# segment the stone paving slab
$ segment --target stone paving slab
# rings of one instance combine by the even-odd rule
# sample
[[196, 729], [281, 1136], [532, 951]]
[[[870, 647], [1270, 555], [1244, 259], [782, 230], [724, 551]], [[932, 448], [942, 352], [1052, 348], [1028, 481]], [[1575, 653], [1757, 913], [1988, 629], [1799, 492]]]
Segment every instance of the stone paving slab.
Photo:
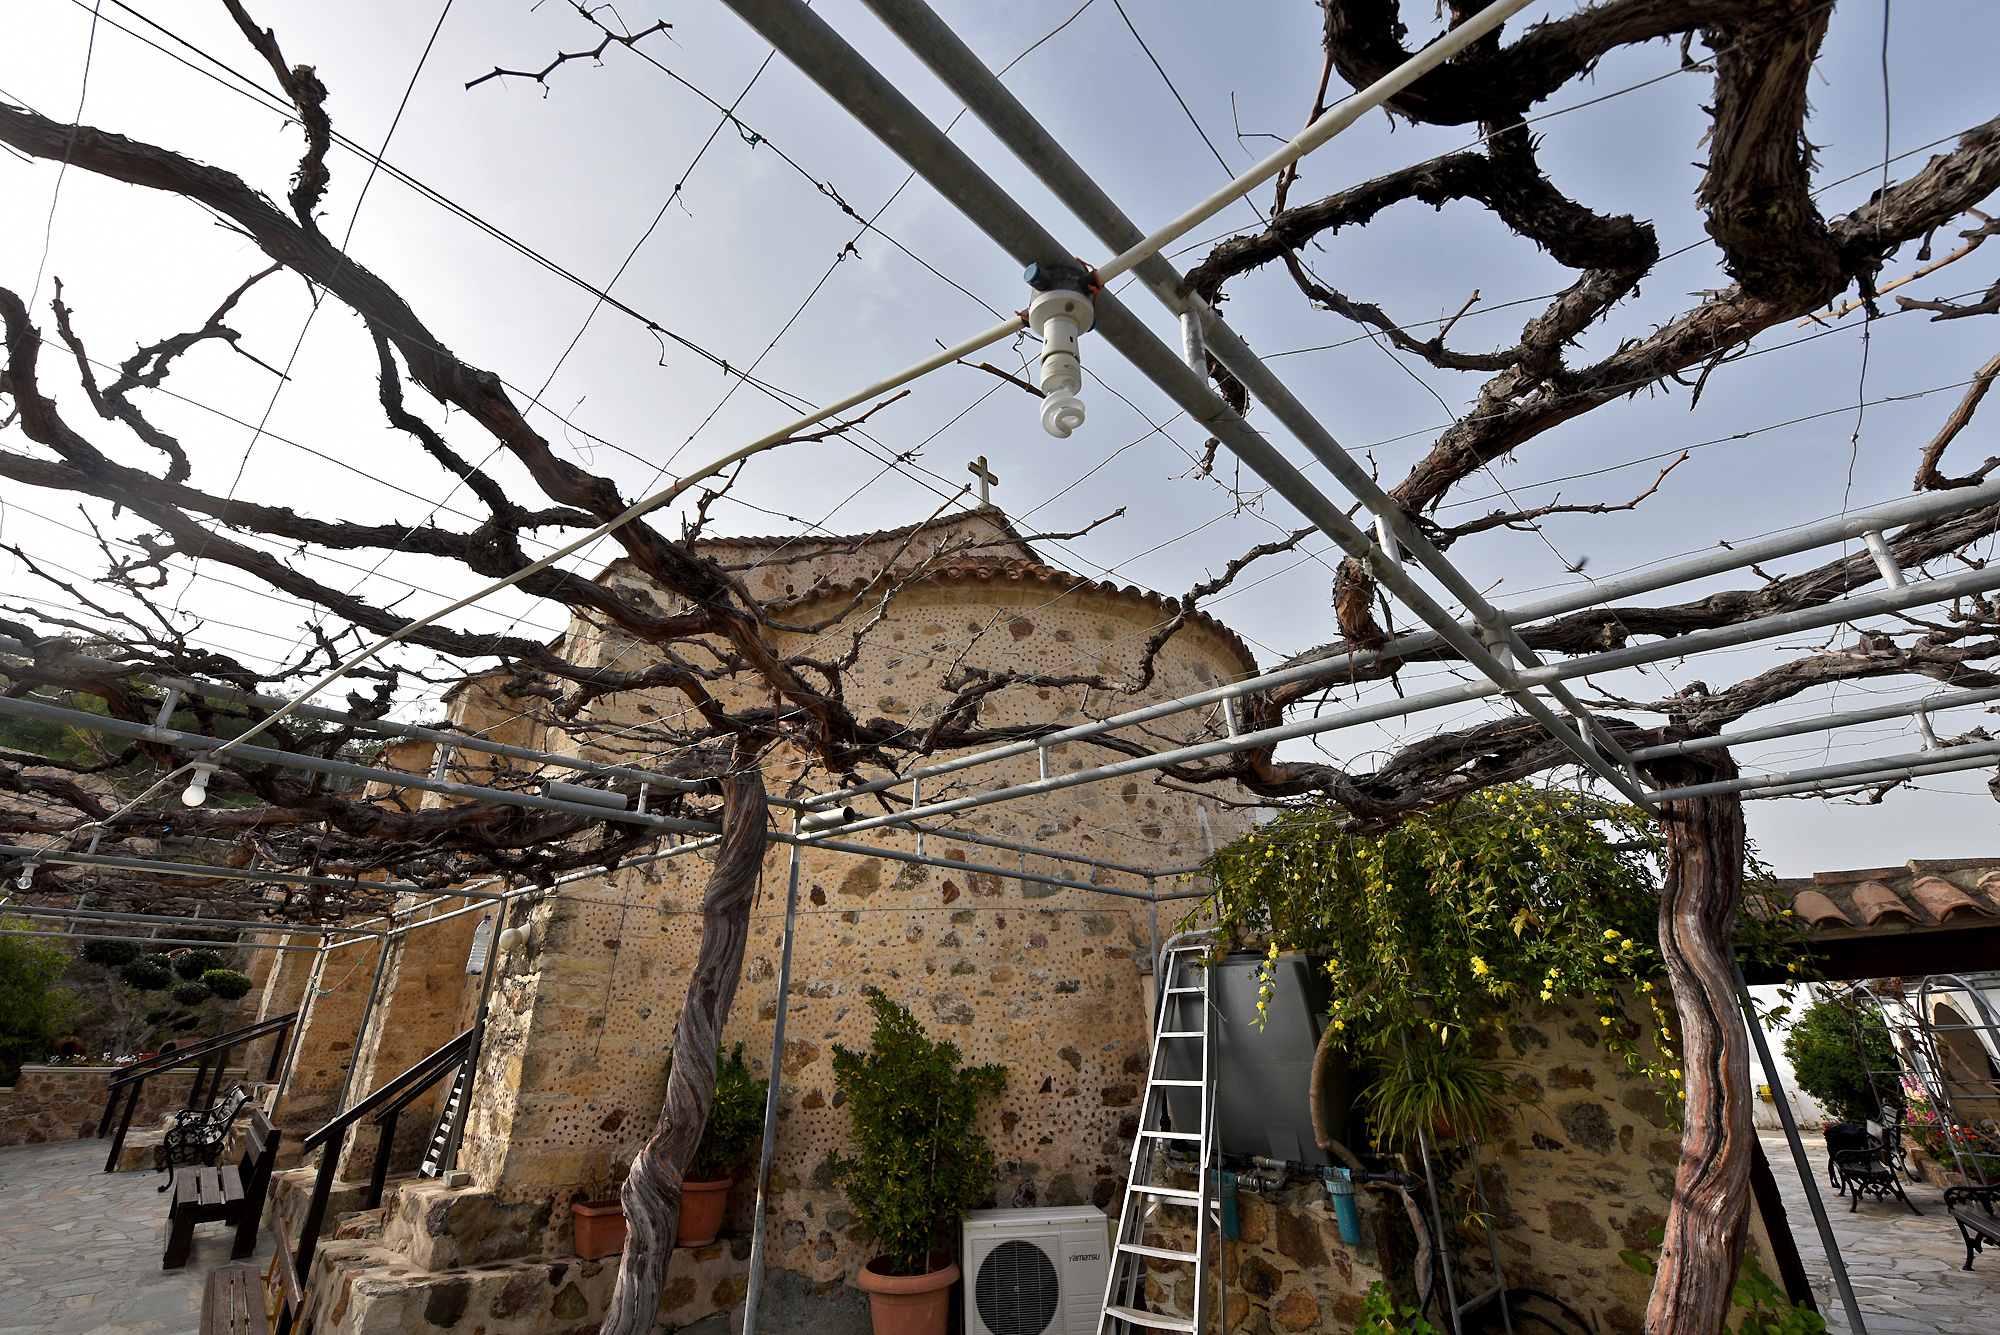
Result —
[[221, 1224], [198, 1224], [188, 1266], [171, 1272], [159, 1268], [165, 1241], [166, 1198], [155, 1190], [163, 1179], [153, 1173], [103, 1173], [104, 1143], [87, 1140], [0, 1149], [0, 1335], [195, 1335], [206, 1272], [220, 1265], [268, 1263], [273, 1244], [266, 1232], [252, 1261], [230, 1262], [234, 1229]]
[[[1901, 1203], [1864, 1200], [1851, 1213], [1849, 1200], [1835, 1196], [1823, 1173], [1827, 1157], [1822, 1138], [1810, 1133], [1804, 1143], [1869, 1335], [2000, 1335], [2000, 1253], [1990, 1249], [1976, 1258], [1972, 1272], [1963, 1271], [1965, 1253], [1958, 1229], [1944, 1209], [1942, 1189], [1926, 1184], [1909, 1184], [1908, 1195], [1922, 1213], [1917, 1216]], [[1785, 1203], [1792, 1231], [1831, 1333], [1854, 1335], [1833, 1289], [1832, 1273], [1783, 1133], [1764, 1132], [1759, 1135]]]

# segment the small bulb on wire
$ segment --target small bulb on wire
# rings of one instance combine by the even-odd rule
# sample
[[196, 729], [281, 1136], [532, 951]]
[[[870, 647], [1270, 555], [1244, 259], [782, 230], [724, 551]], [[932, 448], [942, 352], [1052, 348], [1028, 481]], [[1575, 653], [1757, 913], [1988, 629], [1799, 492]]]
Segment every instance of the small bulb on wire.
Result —
[[181, 799], [185, 805], [191, 808], [203, 806], [207, 798], [207, 789], [210, 778], [219, 767], [215, 762], [193, 762], [193, 772], [188, 786], [184, 791]]
[[16, 881], [17, 888], [24, 891], [32, 888], [35, 871], [35, 864], [29, 863], [24, 865]]

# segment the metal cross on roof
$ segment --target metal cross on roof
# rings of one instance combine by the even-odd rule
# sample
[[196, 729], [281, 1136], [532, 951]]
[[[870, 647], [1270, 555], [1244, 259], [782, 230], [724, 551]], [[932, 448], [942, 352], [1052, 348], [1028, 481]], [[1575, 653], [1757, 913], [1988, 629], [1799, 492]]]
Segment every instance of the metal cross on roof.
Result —
[[981, 456], [968, 464], [968, 471], [978, 478], [980, 502], [982, 506], [990, 505], [989, 486], [999, 484], [999, 478], [988, 469], [986, 456]]

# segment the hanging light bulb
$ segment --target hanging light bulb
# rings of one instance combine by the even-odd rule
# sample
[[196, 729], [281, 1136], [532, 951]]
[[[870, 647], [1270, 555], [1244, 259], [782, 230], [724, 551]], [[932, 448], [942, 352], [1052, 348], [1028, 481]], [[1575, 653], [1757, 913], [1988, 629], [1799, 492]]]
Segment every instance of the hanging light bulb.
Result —
[[32, 888], [33, 881], [37, 864], [30, 862], [24, 865], [16, 881], [17, 888], [24, 891]]
[[520, 927], [510, 927], [501, 931], [498, 937], [499, 948], [504, 952], [510, 952], [524, 943], [526, 934]]
[[220, 767], [217, 763], [206, 761], [197, 761], [192, 764], [193, 771], [188, 787], [184, 790], [181, 801], [190, 808], [203, 806], [207, 798], [207, 789], [210, 778]]

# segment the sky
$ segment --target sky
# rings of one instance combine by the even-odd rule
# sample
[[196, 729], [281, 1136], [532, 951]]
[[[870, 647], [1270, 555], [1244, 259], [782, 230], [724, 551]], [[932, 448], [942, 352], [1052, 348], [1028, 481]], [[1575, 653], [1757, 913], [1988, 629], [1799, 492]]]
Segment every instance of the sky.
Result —
[[[503, 378], [556, 448], [635, 495], [961, 338], [1025, 304], [1027, 290], [1006, 255], [721, 4], [639, 3], [603, 15], [649, 37], [531, 78], [474, 79], [597, 46], [598, 32], [561, 3], [256, 3], [250, 12], [326, 84], [335, 128], [398, 170], [336, 147], [321, 227], [401, 292], [443, 345]], [[1502, 605], [1908, 495], [1919, 452], [1992, 350], [1978, 322], [1852, 315], [1821, 327], [1773, 329], [1692, 396], [1679, 385], [1611, 405], [1545, 435], [1455, 494], [1446, 523], [1505, 506], [1630, 501], [1685, 449], [1690, 455], [1638, 509], [1467, 538], [1450, 555]], [[864, 533], [965, 504], [966, 461], [983, 454], [1001, 479], [993, 497], [1026, 532], [1068, 532], [1125, 507], [1083, 538], [1042, 544], [1053, 564], [1175, 595], [1300, 520], [1226, 461], [1208, 478], [1194, 468], [1206, 436], [1101, 341], [1084, 336], [1089, 422], [1066, 442], [1045, 436], [1028, 395], [976, 369], [945, 368], [869, 420], [866, 434], [761, 455], [714, 513], [714, 533]], [[1322, 66], [1314, 4], [1220, 6], [1168, 0], [933, 2], [1008, 85], [1142, 227], [1173, 217], [1300, 128]], [[330, 517], [465, 524], [478, 507], [381, 421], [372, 346], [352, 315], [283, 275], [254, 287], [230, 318], [242, 356], [217, 342], [185, 359], [147, 410], [187, 446], [198, 486]], [[297, 129], [245, 87], [273, 81], [217, 2], [6, 0], [0, 98], [171, 148], [282, 196], [300, 149]], [[106, 363], [202, 321], [263, 259], [249, 242], [185, 201], [0, 152], [0, 283], [31, 300], [45, 329], [56, 280], [92, 355]], [[1675, 43], [1620, 50], [1537, 109], [1542, 165], [1559, 187], [1595, 209], [1652, 220], [1669, 259], [1572, 353], [1578, 363], [1645, 333], [1727, 281], [1695, 207], [1711, 79], [1681, 70]], [[1813, 79], [1811, 139], [1823, 212], [1843, 214], [1955, 137], [1994, 114], [1986, 58], [2000, 39], [2000, 10], [1951, 0], [1890, 9], [1880, 1], [1839, 6]], [[1503, 346], [1571, 275], [1476, 205], [1406, 203], [1307, 252], [1319, 276], [1418, 330], [1478, 298], [1451, 333], [1466, 351]], [[1231, 282], [1228, 319], [1346, 446], [1393, 481], [1476, 394], [1481, 377], [1416, 364], [1305, 302], [1277, 266]], [[1931, 778], [1872, 807], [1816, 800], [1751, 803], [1750, 832], [1781, 874], [2000, 852], [1984, 771]], [[156, 599], [197, 628], [195, 639], [259, 664], [294, 661], [305, 641], [303, 609], [214, 564], [176, 558]], [[1265, 666], [1333, 638], [1328, 542], [1255, 564], [1207, 608], [1243, 635]], [[129, 553], [143, 526], [103, 505], [0, 489], [0, 539], [81, 588], [103, 567], [92, 527]], [[1413, 127], [1374, 113], [1304, 163], [1294, 203], [1472, 143], [1467, 128]], [[420, 558], [284, 553], [306, 570], [415, 615], [475, 587], [473, 576]], [[961, 108], [858, 2], [820, 0], [818, 12], [941, 125]], [[1608, 693], [1655, 700], [1698, 679], [1719, 687], [1829, 640], [1818, 637], [1595, 680]], [[1788, 769], [1917, 749], [1908, 726], [1885, 724], [1741, 749], [1745, 771]], [[1106, 258], [1084, 228], [968, 115], [951, 132], [968, 153], [1084, 259]], [[1376, 764], [1402, 739], [1491, 716], [1484, 704], [1323, 736], [1324, 753], [1345, 764]], [[553, 637], [563, 611], [503, 593], [455, 623]], [[44, 355], [45, 384], [91, 437], [134, 464], [154, 460], [92, 416], [62, 359]], [[1182, 269], [1260, 221], [1267, 186], [1170, 251]], [[0, 602], [76, 611], [69, 597], [0, 551]], [[1994, 279], [1988, 251], [1905, 289], [1936, 299], [1982, 292]], [[1898, 682], [1815, 693], [1752, 723], [1910, 695]], [[491, 442], [412, 391], [411, 404], [476, 459]], [[1994, 450], [1992, 420], [1975, 420], [1945, 462], [1965, 472]], [[1171, 343], [1173, 319], [1136, 289], [1125, 301]], [[1306, 452], [1255, 410], [1250, 418], [1296, 461]], [[1034, 346], [1003, 344], [983, 356], [1017, 369]], [[1747, 574], [1690, 585], [1678, 598], [1745, 584]], [[1948, 737], [1980, 722], [1969, 709], [1937, 720]], [[1433, 34], [1428, 5], [1410, 5], [1414, 41]], [[503, 457], [490, 465], [522, 497], [524, 474]], [[1538, 2], [1506, 32], [1574, 5]], [[1801, 571], [1832, 551], [1790, 558], [1771, 573]], [[0, 448], [35, 449], [10, 429]]]

